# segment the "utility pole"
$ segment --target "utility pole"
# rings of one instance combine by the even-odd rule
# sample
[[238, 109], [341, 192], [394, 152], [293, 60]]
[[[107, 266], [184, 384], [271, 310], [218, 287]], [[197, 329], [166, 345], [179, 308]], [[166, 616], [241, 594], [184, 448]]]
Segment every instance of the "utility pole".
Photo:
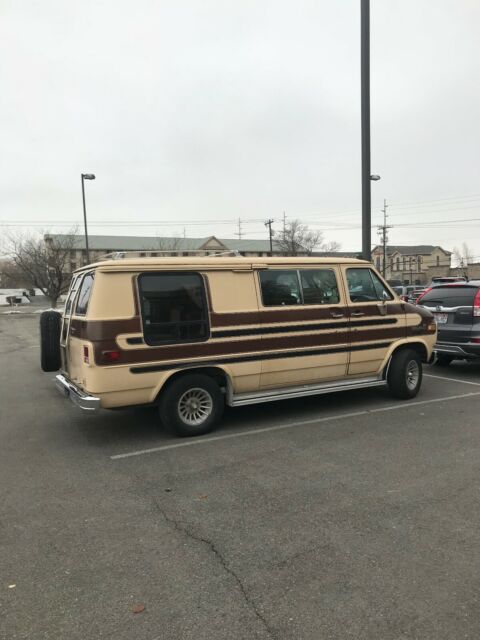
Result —
[[235, 233], [236, 237], [237, 235], [239, 239], [241, 239], [243, 234], [241, 224], [241, 218], [238, 218], [238, 232]]
[[383, 266], [382, 273], [384, 277], [386, 277], [387, 261], [388, 232], [388, 229], [392, 227], [387, 224], [387, 206], [386, 199], [384, 199], [384, 206], [382, 210], [383, 214], [383, 225], [378, 226], [378, 235], [380, 236], [383, 250]]
[[269, 219], [265, 222], [265, 226], [268, 226], [269, 228], [270, 251], [271, 256], [273, 253], [273, 246], [272, 237], [273, 239], [272, 225], [274, 221], [273, 219]]

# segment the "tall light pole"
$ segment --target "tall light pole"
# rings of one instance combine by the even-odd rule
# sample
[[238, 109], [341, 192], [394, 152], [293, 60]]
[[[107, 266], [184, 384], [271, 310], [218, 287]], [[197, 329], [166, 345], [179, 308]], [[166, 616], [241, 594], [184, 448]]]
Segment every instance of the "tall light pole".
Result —
[[86, 256], [87, 264], [90, 263], [89, 252], [88, 232], [87, 227], [87, 223], [86, 206], [85, 197], [84, 180], [95, 180], [95, 174], [85, 174], [81, 173], [82, 195], [83, 202], [84, 224], [84, 230], [86, 250]]
[[379, 180], [380, 176], [371, 174], [370, 124], [370, 0], [361, 0], [361, 131], [362, 153], [362, 256], [364, 260], [371, 261], [371, 181]]

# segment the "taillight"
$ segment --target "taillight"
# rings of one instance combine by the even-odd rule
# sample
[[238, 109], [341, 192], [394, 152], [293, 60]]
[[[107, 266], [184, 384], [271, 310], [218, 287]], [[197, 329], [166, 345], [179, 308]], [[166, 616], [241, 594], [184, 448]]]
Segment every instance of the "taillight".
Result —
[[433, 287], [429, 287], [416, 299], [415, 303], [418, 304], [419, 304], [420, 300], [430, 291], [431, 291]]
[[113, 363], [119, 361], [121, 356], [120, 351], [103, 351], [102, 354], [103, 358], [105, 362]]
[[84, 363], [89, 364], [89, 349], [87, 345], [84, 345], [83, 348], [83, 359]]
[[474, 317], [480, 317], [480, 289], [478, 289], [474, 299], [473, 308], [473, 313]]

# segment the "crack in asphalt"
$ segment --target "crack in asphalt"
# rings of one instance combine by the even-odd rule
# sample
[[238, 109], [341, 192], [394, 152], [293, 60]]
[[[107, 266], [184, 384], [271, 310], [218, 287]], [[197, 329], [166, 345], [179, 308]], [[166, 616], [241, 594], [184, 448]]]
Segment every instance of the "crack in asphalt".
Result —
[[169, 516], [159, 503], [157, 499], [153, 498], [153, 501], [157, 509], [162, 515], [166, 522], [174, 527], [175, 530], [198, 542], [200, 542], [208, 546], [211, 551], [218, 560], [223, 568], [235, 581], [246, 603], [251, 610], [262, 624], [271, 639], [277, 638], [264, 616], [248, 593], [242, 581], [235, 571], [230, 567], [225, 558], [213, 541], [196, 534], [180, 522]]

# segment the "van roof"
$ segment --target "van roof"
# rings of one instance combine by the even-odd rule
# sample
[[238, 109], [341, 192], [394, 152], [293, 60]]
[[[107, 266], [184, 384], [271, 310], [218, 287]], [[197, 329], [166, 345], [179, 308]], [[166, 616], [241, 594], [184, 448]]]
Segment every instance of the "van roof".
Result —
[[142, 271], [151, 269], [172, 268], [178, 269], [195, 268], [204, 270], [233, 269], [241, 268], [245, 269], [258, 268], [264, 266], [325, 265], [348, 264], [368, 265], [369, 262], [352, 258], [291, 257], [245, 257], [219, 256], [165, 257], [145, 257], [112, 259], [86, 265], [78, 269], [74, 273], [95, 269], [102, 271]]

